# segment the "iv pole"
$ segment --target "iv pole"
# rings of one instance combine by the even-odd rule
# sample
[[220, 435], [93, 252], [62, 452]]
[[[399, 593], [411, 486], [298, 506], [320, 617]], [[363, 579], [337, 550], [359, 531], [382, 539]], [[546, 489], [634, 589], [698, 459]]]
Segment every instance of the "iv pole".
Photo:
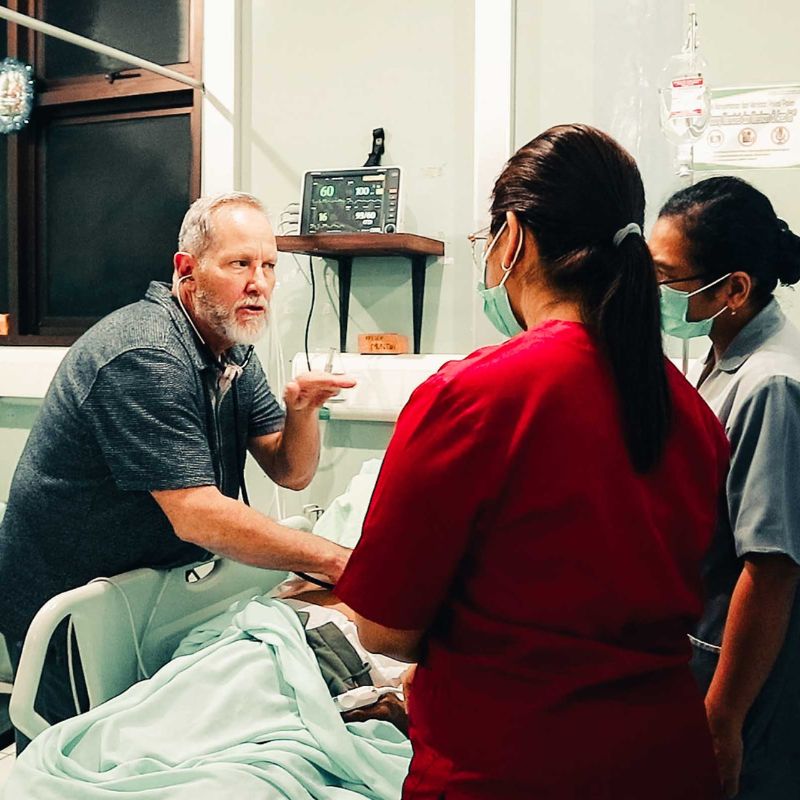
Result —
[[8, 21], [94, 52], [114, 58], [136, 67], [141, 68], [188, 85], [201, 91], [205, 91], [202, 81], [155, 63], [66, 30], [26, 15], [5, 8], [0, 5], [0, 17]]
[[[697, 51], [697, 16], [694, 4], [691, 4], [689, 10], [690, 23], [689, 34], [689, 48], [693, 56]], [[682, 373], [687, 376], [689, 361], [689, 339], [682, 339]], [[690, 185], [694, 184], [695, 177], [694, 168], [690, 173]], [[693, 166], [693, 146], [691, 146], [692, 152], [692, 168]]]

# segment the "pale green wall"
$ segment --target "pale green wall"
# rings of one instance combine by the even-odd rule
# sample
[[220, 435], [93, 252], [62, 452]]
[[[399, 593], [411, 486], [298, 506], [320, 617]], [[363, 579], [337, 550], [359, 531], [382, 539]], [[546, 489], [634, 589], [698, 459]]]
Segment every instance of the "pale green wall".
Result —
[[[800, 84], [800, 50], [797, 45], [797, 32], [800, 28], [800, 5], [796, 2], [781, 0], [758, 4], [757, 8], [744, 0], [727, 0], [723, 3], [713, 0], [701, 0], [695, 3], [701, 26], [701, 47], [709, 65], [708, 70], [712, 85], [723, 87], [791, 83]], [[794, 231], [800, 234], [800, 169], [750, 170], [736, 173], [762, 190], [771, 200], [779, 216], [786, 220]], [[777, 293], [784, 308], [796, 324], [800, 325], [800, 299], [793, 288], [779, 288]]]
[[[472, 164], [472, 41], [471, 4], [462, 0], [408, 0], [404, 2], [341, 0], [334, 4], [318, 2], [295, 4], [275, 0], [253, 3], [244, 30], [245, 76], [250, 76], [249, 89], [244, 91], [243, 184], [267, 202], [276, 220], [288, 203], [299, 201], [300, 178], [306, 169], [362, 166], [371, 145], [371, 130], [379, 125], [386, 129], [386, 151], [382, 163], [401, 165], [404, 171], [405, 230], [445, 240], [446, 259], [432, 262], [428, 268], [422, 341], [422, 352], [462, 352], [473, 345], [470, 322], [474, 296], [466, 236], [470, 232]], [[397, 331], [411, 335], [410, 269], [406, 260], [358, 259], [353, 266], [350, 336], [353, 345], [358, 331]], [[309, 286], [290, 256], [281, 256], [275, 301], [279, 308], [284, 348], [289, 355], [300, 349], [309, 296]], [[323, 292], [309, 339], [313, 350], [339, 344], [336, 311]]]
[[40, 404], [39, 400], [8, 398], [0, 398], [0, 500], [6, 500], [15, 467], [23, 448], [32, 423]]
[[652, 218], [659, 203], [676, 185], [672, 175], [669, 148], [659, 129], [657, 91], [659, 75], [666, 59], [679, 47], [682, 34], [682, 2], [674, 0], [517, 0], [516, 145], [520, 146], [548, 127], [559, 123], [586, 122], [610, 133], [632, 153], [639, 163], [648, 196], [648, 218]]
[[[638, 160], [648, 199], [647, 220], [649, 227], [662, 204], [671, 193], [688, 182], [674, 176], [669, 147], [659, 130], [657, 98], [659, 75], [668, 57], [680, 50], [686, 28], [688, 3], [674, 0], [517, 0], [516, 142], [520, 146], [545, 127], [564, 121], [586, 121], [608, 131], [622, 142]], [[795, 34], [800, 22], [800, 6], [793, 0], [776, 0], [758, 5], [757, 13], [747, 0], [701, 0], [695, 4], [700, 26], [698, 43], [709, 64], [707, 76], [711, 86], [725, 86], [800, 82], [800, 57]], [[800, 231], [800, 170], [762, 170], [739, 173], [771, 197], [777, 211], [796, 231]], [[800, 325], [800, 302], [794, 290], [779, 289], [778, 297], [792, 319]], [[698, 356], [707, 350], [707, 339], [693, 341], [691, 355]], [[671, 355], [678, 355], [677, 343], [673, 340], [667, 341]], [[697, 173], [696, 181], [712, 173]]]
[[[446, 256], [428, 268], [422, 343], [424, 352], [464, 352], [495, 338], [479, 312], [467, 239], [473, 220], [474, 45], [473, 3], [466, 0], [390, 0], [287, 3], [283, 0], [208, 0], [206, 50], [225, 64], [238, 57], [228, 74], [214, 61], [205, 65], [218, 116], [206, 113], [204, 177], [214, 191], [235, 186], [255, 192], [269, 204], [276, 222], [287, 203], [299, 201], [300, 177], [305, 169], [361, 165], [367, 155], [372, 128], [381, 125], [387, 130], [386, 163], [405, 167], [405, 229], [445, 240]], [[649, 197], [649, 219], [679, 182], [671, 173], [669, 150], [658, 129], [656, 98], [657, 77], [665, 58], [681, 47], [685, 8], [680, 0], [517, 0], [514, 138], [518, 146], [551, 124], [575, 120], [595, 124], [619, 138], [639, 160]], [[796, 0], [774, 0], [754, 8], [743, 0], [700, 0], [701, 46], [710, 64], [709, 77], [715, 85], [800, 81], [800, 57], [795, 38], [800, 16]], [[386, 330], [411, 334], [410, 273], [403, 261], [363, 260], [354, 264], [350, 330], [351, 343], [359, 331]], [[363, 459], [378, 454], [388, 440], [391, 427], [377, 423], [328, 422], [323, 427], [324, 450], [320, 472], [311, 490], [293, 497], [286, 510], [296, 510], [302, 502], [325, 502], [341, 488]], [[300, 349], [310, 293], [306, 278], [291, 258], [281, 256], [276, 296], [283, 365]], [[4, 496], [36, 404], [0, 400], [0, 497]], [[800, 231], [800, 171], [747, 175], [771, 196], [783, 217]], [[320, 287], [310, 340], [312, 350], [338, 344], [337, 310], [326, 294], [336, 295], [335, 270], [317, 262], [317, 277], [326, 277], [328, 289]], [[257, 506], [269, 509], [274, 494], [265, 478], [250, 473], [251, 494]], [[273, 376], [278, 373], [276, 349], [265, 343], [258, 350]], [[224, 20], [238, 7], [242, 18]]]
[[[267, 201], [276, 223], [287, 204], [299, 201], [300, 178], [306, 169], [362, 166], [370, 147], [372, 129], [381, 125], [386, 131], [385, 165], [401, 165], [404, 171], [404, 230], [444, 240], [446, 257], [428, 262], [421, 348], [423, 352], [467, 352], [474, 349], [478, 312], [471, 260], [466, 238], [471, 231], [473, 159], [473, 41], [472, 4], [463, 0], [406, 0], [401, 3], [377, 0], [366, 5], [358, 0], [290, 4], [280, 0], [246, 3], [243, 24], [242, 186]], [[411, 273], [408, 261], [400, 259], [357, 259], [353, 267], [349, 330], [351, 351], [359, 332], [396, 331], [412, 337]], [[300, 494], [286, 493], [287, 510], [296, 511], [303, 502], [325, 503], [342, 489], [364, 459], [379, 455], [389, 440], [391, 425], [332, 421], [323, 425], [323, 450], [320, 469], [311, 487]], [[274, 301], [285, 362], [301, 349], [310, 296], [307, 257], [301, 257], [302, 271], [290, 256], [281, 255]], [[339, 344], [336, 267], [316, 259], [317, 304], [310, 335], [310, 350], [323, 350]], [[268, 482], [252, 469], [248, 475], [256, 505], [266, 509], [273, 499]], [[276, 355], [263, 345], [258, 351], [274, 376]]]

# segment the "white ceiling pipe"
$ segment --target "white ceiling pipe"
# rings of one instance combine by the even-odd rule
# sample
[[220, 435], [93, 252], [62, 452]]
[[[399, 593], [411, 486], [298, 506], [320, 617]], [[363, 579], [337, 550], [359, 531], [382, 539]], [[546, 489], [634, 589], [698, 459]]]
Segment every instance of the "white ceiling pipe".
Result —
[[119, 60], [136, 67], [144, 69], [204, 91], [203, 82], [176, 71], [126, 52], [95, 41], [23, 14], [5, 8], [0, 6], [0, 17], [8, 21], [69, 43]]

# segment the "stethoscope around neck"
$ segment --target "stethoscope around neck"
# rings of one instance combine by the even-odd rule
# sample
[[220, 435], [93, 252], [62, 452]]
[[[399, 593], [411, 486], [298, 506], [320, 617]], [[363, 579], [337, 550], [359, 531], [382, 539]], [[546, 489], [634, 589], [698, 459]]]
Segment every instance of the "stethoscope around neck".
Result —
[[[220, 389], [220, 402], [232, 384], [233, 386], [233, 399], [234, 431], [239, 484], [244, 505], [250, 506], [249, 498], [246, 486], [244, 470], [246, 455], [242, 459], [239, 447], [238, 414], [238, 396], [236, 380], [242, 373], [249, 363], [254, 352], [254, 345], [249, 346], [241, 363], [237, 364], [215, 356], [199, 331], [184, 305], [180, 293], [180, 283], [193, 277], [190, 273], [178, 279], [178, 289], [175, 294], [178, 304], [200, 342], [211, 354], [214, 359], [215, 366], [220, 370], [218, 385]], [[327, 589], [333, 589], [333, 584], [327, 582], [303, 572], [296, 571], [297, 576], [311, 583]]]
[[235, 363], [222, 356], [216, 356], [198, 329], [193, 319], [186, 309], [181, 296], [180, 286], [184, 281], [194, 278], [191, 274], [179, 277], [175, 296], [179, 306], [197, 338], [213, 359], [213, 363], [218, 372], [217, 385], [220, 393], [217, 400], [219, 404], [232, 386], [233, 388], [232, 397], [233, 401], [234, 431], [239, 485], [244, 503], [250, 506], [244, 473], [244, 462], [246, 458], [242, 458], [239, 445], [238, 395], [236, 378], [240, 376], [251, 361], [254, 351], [254, 345], [249, 346], [241, 363]]

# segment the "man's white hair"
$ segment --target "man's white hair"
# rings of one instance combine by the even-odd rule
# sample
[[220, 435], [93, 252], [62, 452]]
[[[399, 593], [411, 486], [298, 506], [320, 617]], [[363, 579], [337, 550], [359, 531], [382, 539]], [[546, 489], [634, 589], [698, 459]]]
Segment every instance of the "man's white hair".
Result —
[[248, 193], [242, 192], [231, 192], [198, 198], [189, 208], [182, 222], [178, 240], [178, 251], [187, 252], [199, 260], [212, 244], [214, 239], [213, 222], [214, 212], [221, 207], [243, 205], [252, 207], [267, 215], [266, 209], [258, 198]]

